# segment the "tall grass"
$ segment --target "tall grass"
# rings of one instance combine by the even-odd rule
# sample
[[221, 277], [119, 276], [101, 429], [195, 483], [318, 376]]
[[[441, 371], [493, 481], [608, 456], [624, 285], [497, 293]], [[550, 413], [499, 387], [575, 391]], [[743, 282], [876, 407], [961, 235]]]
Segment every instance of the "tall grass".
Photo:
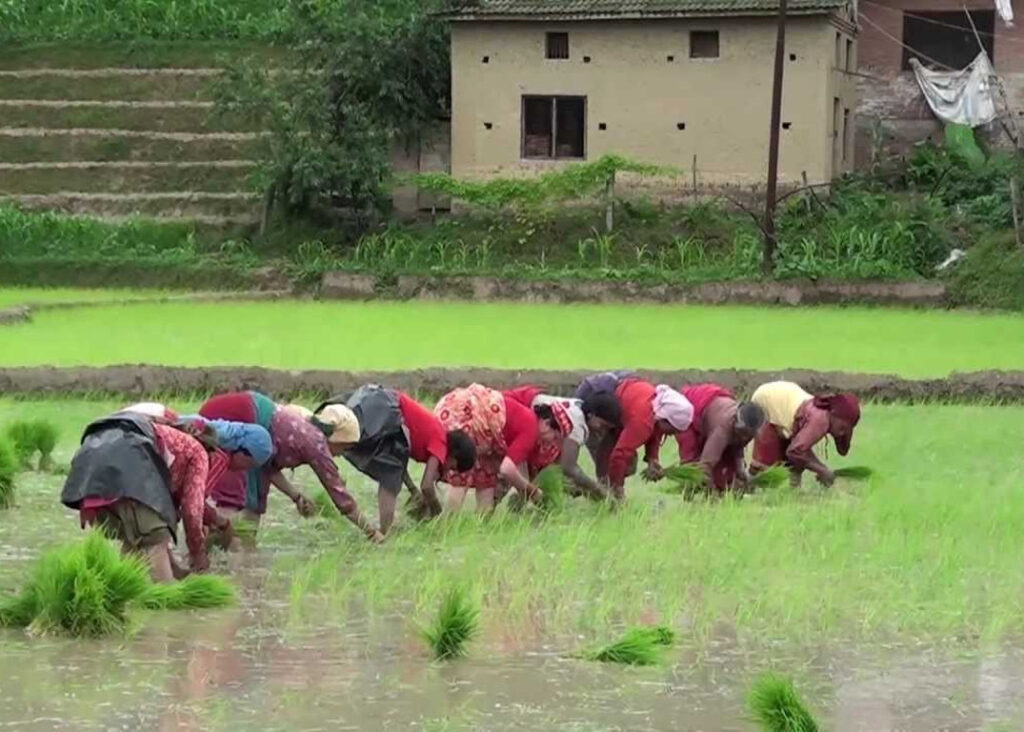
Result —
[[15, 487], [16, 475], [19, 469], [19, 459], [15, 448], [9, 440], [0, 435], [0, 509], [5, 509], [13, 507], [15, 503]]
[[433, 624], [422, 632], [436, 660], [448, 660], [465, 655], [467, 644], [479, 633], [479, 610], [461, 586], [453, 586], [447, 593], [442, 601], [438, 614]]
[[125, 632], [129, 627], [131, 606], [153, 609], [176, 609], [220, 607], [234, 602], [234, 590], [226, 580], [214, 577], [195, 577], [174, 585], [155, 586], [150, 579], [148, 563], [138, 556], [121, 554], [117, 546], [98, 529], [92, 529], [82, 539], [53, 549], [44, 554], [32, 571], [20, 593], [0, 600], [0, 626], [27, 627], [32, 634], [95, 637]]
[[799, 697], [791, 679], [770, 673], [761, 676], [755, 683], [748, 696], [747, 705], [754, 719], [764, 732], [818, 732], [818, 725]]
[[173, 2], [150, 2], [146, 0], [126, 0], [95, 2], [87, 0], [65, 0], [55, 3], [44, 0], [25, 0], [0, 4], [0, 43], [32, 43], [66, 41], [97, 42], [136, 40], [262, 39], [273, 40], [281, 38], [289, 29], [287, 3], [264, 0], [177, 0]]

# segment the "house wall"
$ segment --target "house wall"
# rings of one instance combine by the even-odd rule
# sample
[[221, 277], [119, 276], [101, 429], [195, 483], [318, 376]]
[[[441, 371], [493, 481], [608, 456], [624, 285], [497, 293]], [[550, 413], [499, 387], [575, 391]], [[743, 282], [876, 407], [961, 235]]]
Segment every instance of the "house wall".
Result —
[[[858, 83], [859, 99], [857, 126], [857, 163], [859, 167], [869, 166], [874, 156], [907, 153], [915, 143], [926, 139], [941, 140], [942, 126], [929, 109], [912, 73], [902, 70], [903, 11], [918, 12], [962, 11], [965, 3], [959, 0], [862, 0], [859, 7], [860, 17], [859, 46], [860, 58]], [[995, 20], [993, 55], [994, 65], [1006, 88], [1010, 107], [1019, 119], [1024, 112], [1024, 26], [1020, 22], [1008, 29], [998, 15]], [[989, 129], [982, 129], [980, 133], [999, 145], [1007, 142], [1000, 125], [995, 124]], [[994, 10], [994, 3], [989, 0], [967, 0], [966, 5], [971, 10]], [[1006, 108], [997, 100], [997, 108], [1002, 112]], [[1017, 14], [1024, 12], [1018, 3]]]
[[[558, 22], [455, 22], [452, 29], [452, 170], [455, 177], [475, 178], [550, 170], [558, 162], [521, 159], [522, 95], [586, 95], [586, 158], [593, 160], [608, 152], [687, 170], [687, 183], [696, 154], [700, 185], [760, 185], [765, 178], [776, 24], [772, 18], [750, 19]], [[841, 96], [843, 108], [855, 109], [856, 87], [834, 71], [834, 27], [827, 16], [793, 17], [788, 25], [783, 114], [790, 127], [782, 132], [779, 172], [783, 181], [797, 182], [805, 172], [811, 182], [830, 180], [833, 170], [832, 98]], [[689, 30], [719, 30], [720, 56], [715, 59], [689, 59]], [[545, 32], [569, 32], [570, 60], [545, 59]]]

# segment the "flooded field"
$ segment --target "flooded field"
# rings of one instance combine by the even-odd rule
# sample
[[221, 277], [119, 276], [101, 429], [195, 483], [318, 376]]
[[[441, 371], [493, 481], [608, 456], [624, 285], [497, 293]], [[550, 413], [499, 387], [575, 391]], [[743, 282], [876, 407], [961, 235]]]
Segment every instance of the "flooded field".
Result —
[[[505, 517], [486, 525], [471, 519], [421, 528], [404, 519], [399, 533], [383, 547], [371, 547], [334, 519], [300, 520], [279, 496], [273, 497], [260, 547], [255, 553], [215, 556], [214, 570], [236, 581], [244, 599], [237, 609], [203, 613], [140, 615], [135, 635], [100, 641], [37, 639], [18, 631], [0, 631], [0, 730], [201, 729], [751, 730], [743, 700], [754, 676], [770, 668], [789, 674], [828, 730], [1012, 730], [1024, 728], [1022, 565], [1024, 458], [1015, 446], [1024, 408], [936, 407], [870, 407], [851, 459], [877, 467], [880, 475], [868, 485], [840, 485], [827, 496], [808, 484], [802, 493], [715, 504], [686, 504], [638, 482], [630, 485], [630, 507], [615, 515], [581, 504], [546, 522]], [[56, 502], [61, 476], [25, 473], [19, 485], [18, 508], [0, 514], [0, 592], [15, 588], [32, 559], [47, 547], [78, 535], [77, 518]], [[481, 595], [483, 631], [465, 660], [433, 664], [417, 630], [436, 608], [440, 590], [454, 579], [468, 582]], [[597, 664], [572, 657], [581, 649], [613, 639], [625, 624], [667, 622], [683, 641], [660, 667], [633, 669]], [[56, 462], [67, 464], [82, 423], [117, 405], [91, 402], [0, 402], [0, 422], [29, 414], [55, 420], [63, 429]], [[354, 478], [357, 497], [374, 513], [368, 484]], [[309, 496], [319, 490], [308, 473], [295, 473]]]

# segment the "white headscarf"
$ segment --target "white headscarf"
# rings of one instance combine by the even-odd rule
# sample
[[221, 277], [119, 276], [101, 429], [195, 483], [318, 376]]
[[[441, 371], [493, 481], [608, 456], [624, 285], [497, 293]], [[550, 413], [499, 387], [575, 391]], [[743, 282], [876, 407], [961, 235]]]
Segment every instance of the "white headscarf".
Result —
[[653, 402], [653, 408], [655, 419], [662, 419], [667, 421], [679, 432], [685, 431], [691, 424], [694, 412], [693, 406], [685, 396], [668, 386], [661, 384], [656, 387], [656, 392]]

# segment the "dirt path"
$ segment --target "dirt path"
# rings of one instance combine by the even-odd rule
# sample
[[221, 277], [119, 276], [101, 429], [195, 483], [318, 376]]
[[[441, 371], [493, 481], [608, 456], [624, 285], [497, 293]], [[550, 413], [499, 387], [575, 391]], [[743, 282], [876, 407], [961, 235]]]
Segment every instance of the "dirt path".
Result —
[[[246, 367], [189, 368], [142, 365], [119, 365], [106, 367], [33, 367], [0, 369], [0, 394], [61, 398], [73, 395], [115, 395], [126, 398], [197, 395], [229, 390], [256, 389], [283, 400], [300, 395], [319, 396], [350, 391], [365, 383], [381, 383], [411, 392], [439, 395], [454, 387], [478, 381], [499, 388], [534, 382], [555, 393], [569, 394], [590, 371], [503, 370], [476, 368], [456, 369], [436, 368], [394, 372], [355, 372], [320, 370], [293, 371]], [[815, 371], [790, 369], [779, 371], [723, 370], [640, 371], [642, 375], [656, 383], [682, 384], [715, 381], [742, 395], [749, 395], [759, 384], [776, 379], [795, 380], [812, 392], [853, 391], [866, 400], [890, 403], [1024, 403], [1024, 371], [953, 374], [943, 379], [910, 380], [890, 375]]]

